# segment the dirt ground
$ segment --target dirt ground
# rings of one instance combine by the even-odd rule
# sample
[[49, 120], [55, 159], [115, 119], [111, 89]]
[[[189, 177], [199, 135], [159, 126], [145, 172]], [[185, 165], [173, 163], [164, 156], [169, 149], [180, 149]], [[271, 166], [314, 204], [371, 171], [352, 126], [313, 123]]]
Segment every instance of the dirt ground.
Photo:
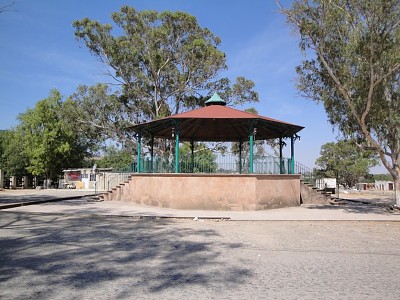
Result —
[[339, 197], [341, 198], [350, 199], [367, 200], [380, 202], [387, 203], [392, 203], [394, 204], [395, 199], [395, 195], [394, 191], [381, 191], [377, 190], [365, 191], [343, 190], [339, 190]]
[[127, 217], [64, 215], [2, 211], [0, 215], [0, 299], [7, 299], [343, 299], [397, 299], [400, 274], [399, 250], [400, 246], [400, 222], [336, 221], [234, 221], [158, 219], [142, 219]]
[[[133, 206], [128, 203], [108, 201], [94, 202], [88, 198], [47, 203], [0, 210], [0, 299], [263, 299], [399, 299], [398, 290], [400, 283], [400, 214], [396, 211], [388, 211], [388, 207], [394, 203], [394, 194], [352, 192], [339, 194], [344, 203], [337, 205], [315, 205], [254, 212], [223, 212], [230, 220], [193, 218], [179, 219], [183, 216], [197, 216], [199, 211], [182, 211]], [[3, 201], [21, 201], [73, 195], [47, 191], [46, 194], [13, 192], [1, 194]], [[212, 211], [203, 214], [222, 214]]]

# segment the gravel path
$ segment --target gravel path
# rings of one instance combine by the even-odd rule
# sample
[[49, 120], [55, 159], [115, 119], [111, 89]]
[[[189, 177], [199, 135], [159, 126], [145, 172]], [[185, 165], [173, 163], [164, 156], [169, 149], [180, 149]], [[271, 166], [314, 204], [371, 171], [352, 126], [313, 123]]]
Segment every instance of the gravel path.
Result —
[[400, 222], [339, 221], [202, 221], [167, 219], [140, 219], [127, 217], [59, 215], [0, 211], [0, 299], [7, 299], [399, 299], [400, 269], [400, 253]]

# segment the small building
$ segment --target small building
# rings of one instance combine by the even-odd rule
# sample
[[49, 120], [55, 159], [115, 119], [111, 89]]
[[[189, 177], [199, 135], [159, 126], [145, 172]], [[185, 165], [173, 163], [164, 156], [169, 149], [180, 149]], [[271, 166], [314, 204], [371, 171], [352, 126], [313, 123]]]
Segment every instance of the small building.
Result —
[[60, 181], [59, 188], [63, 188], [93, 190], [109, 190], [113, 187], [127, 179], [129, 174], [127, 173], [114, 172], [112, 168], [78, 168], [74, 169], [69, 169], [63, 170], [64, 174], [64, 179]]
[[394, 182], [392, 181], [375, 181], [375, 189], [385, 191], [393, 191], [394, 189]]
[[337, 193], [336, 192], [336, 178], [322, 178], [320, 179], [316, 179], [315, 186], [320, 190], [322, 190], [326, 192], [330, 192], [333, 194]]
[[373, 190], [375, 188], [375, 184], [373, 183], [356, 183], [356, 188], [358, 191], [362, 191]]
[[316, 187], [322, 190], [323, 189], [328, 188], [332, 189], [331, 188], [335, 189], [336, 187], [336, 178], [322, 178], [320, 179], [316, 179]]

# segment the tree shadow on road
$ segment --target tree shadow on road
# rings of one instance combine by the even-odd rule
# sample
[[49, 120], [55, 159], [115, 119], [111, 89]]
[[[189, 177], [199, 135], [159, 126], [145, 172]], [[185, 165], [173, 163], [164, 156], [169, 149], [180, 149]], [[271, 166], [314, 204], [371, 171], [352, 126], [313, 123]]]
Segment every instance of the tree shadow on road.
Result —
[[371, 198], [367, 200], [361, 200], [345, 199], [341, 198], [335, 200], [334, 205], [329, 205], [311, 206], [307, 208], [312, 209], [335, 210], [343, 210], [349, 213], [366, 214], [379, 214], [384, 215], [396, 213], [399, 213], [399, 211], [393, 208], [393, 201], [389, 201], [383, 202], [378, 198]]
[[25, 195], [21, 195], [19, 196], [11, 195], [0, 195], [0, 204], [7, 204], [22, 203], [26, 203], [38, 201], [43, 201], [54, 200], [59, 199], [55, 196], [47, 195], [42, 195], [29, 194]]
[[224, 260], [226, 252], [238, 250], [243, 245], [224, 243], [216, 231], [202, 228], [198, 222], [196, 226], [188, 226], [188, 221], [182, 221], [166, 219], [139, 219], [98, 216], [62, 216], [0, 212], [0, 290], [5, 298], [11, 295], [15, 298], [28, 297], [53, 298], [59, 291], [68, 290], [68, 297], [74, 298], [86, 295], [98, 295], [104, 298], [122, 298], [139, 293], [157, 293], [170, 289], [184, 289], [188, 287], [200, 286], [212, 289], [224, 289], [241, 282], [248, 281], [253, 276], [250, 270], [240, 262]]

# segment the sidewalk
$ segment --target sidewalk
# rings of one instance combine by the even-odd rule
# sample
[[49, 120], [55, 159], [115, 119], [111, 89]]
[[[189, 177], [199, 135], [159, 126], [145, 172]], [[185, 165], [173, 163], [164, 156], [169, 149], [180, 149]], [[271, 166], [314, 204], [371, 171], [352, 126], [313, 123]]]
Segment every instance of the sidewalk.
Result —
[[260, 221], [267, 221], [271, 220], [278, 221], [400, 221], [400, 212], [396, 210], [389, 210], [387, 205], [378, 202], [366, 204], [365, 201], [353, 199], [343, 205], [304, 205], [297, 207], [292, 207], [258, 211], [214, 211], [192, 210], [181, 210], [139, 205], [133, 203], [121, 201], [98, 201], [89, 195], [94, 195], [94, 191], [60, 190], [33, 190], [29, 191], [12, 191], [8, 193], [0, 192], [0, 205], [13, 205], [13, 208], [1, 209], [0, 213], [8, 211], [31, 213], [61, 214], [115, 216], [141, 218], [187, 218], [196, 220], [213, 219]]

